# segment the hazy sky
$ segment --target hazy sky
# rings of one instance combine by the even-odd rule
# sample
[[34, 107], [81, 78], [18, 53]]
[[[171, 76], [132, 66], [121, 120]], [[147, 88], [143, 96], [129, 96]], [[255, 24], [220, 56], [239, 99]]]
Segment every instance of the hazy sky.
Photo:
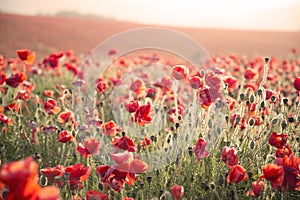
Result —
[[187, 26], [225, 28], [252, 29], [282, 30], [293, 31], [300, 31], [300, 0], [204, 0], [113, 0], [0, 0], [0, 10], [4, 12], [33, 15], [38, 14], [54, 14], [60, 11], [76, 11], [82, 14], [96, 14], [114, 18], [118, 20], [126, 20], [144, 23], [169, 25], [180, 26]]

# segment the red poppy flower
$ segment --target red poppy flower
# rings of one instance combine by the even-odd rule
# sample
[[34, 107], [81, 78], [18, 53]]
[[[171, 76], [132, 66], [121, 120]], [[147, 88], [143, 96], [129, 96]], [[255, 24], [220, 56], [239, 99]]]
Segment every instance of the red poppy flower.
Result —
[[200, 162], [200, 159], [203, 157], [208, 157], [209, 155], [209, 154], [206, 150], [207, 143], [203, 138], [199, 138], [195, 148], [195, 151], [197, 162]]
[[93, 190], [88, 190], [86, 193], [86, 200], [109, 200], [108, 196], [104, 193]]
[[264, 184], [264, 182], [260, 180], [252, 182], [252, 190], [251, 190], [247, 192], [247, 196], [260, 196], [263, 190]]
[[172, 76], [176, 79], [178, 80], [185, 79], [188, 77], [189, 73], [189, 71], [187, 67], [183, 65], [174, 65], [176, 66], [172, 67]]
[[223, 88], [222, 83], [223, 83], [220, 77], [212, 72], [210, 72], [205, 74], [205, 84], [209, 87], [207, 87], [209, 91], [209, 95], [212, 102], [215, 102], [218, 98], [222, 98], [222, 94], [221, 92]]
[[16, 72], [15, 74], [10, 77], [6, 79], [6, 84], [10, 86], [11, 87], [16, 88], [27, 79], [27, 77], [24, 73], [20, 72]]
[[250, 68], [247, 68], [244, 74], [244, 77], [249, 80], [249, 79], [253, 79], [257, 73], [256, 73], [254, 69]]
[[199, 102], [202, 108], [206, 109], [211, 105], [212, 101], [209, 90], [208, 88], [203, 88], [205, 89], [199, 89], [198, 92]]
[[132, 100], [127, 104], [126, 102], [125, 106], [126, 110], [131, 113], [135, 112], [139, 106], [139, 101], [137, 100]]
[[226, 83], [228, 86], [228, 91], [232, 92], [233, 90], [237, 88], [237, 82], [238, 82], [236, 78], [232, 76], [225, 76], [223, 80], [225, 84]]
[[112, 145], [113, 147], [129, 151], [130, 152], [135, 152], [135, 145], [133, 140], [132, 139], [125, 136], [121, 136], [123, 137], [114, 137], [112, 141]]
[[238, 157], [237, 150], [233, 147], [229, 147], [225, 146], [222, 151], [221, 158], [229, 167], [232, 167], [238, 164]]
[[56, 52], [52, 53], [49, 57], [44, 59], [43, 61], [43, 65], [44, 64], [51, 67], [52, 68], [57, 68], [59, 63], [59, 59], [62, 57], [63, 57], [64, 54], [62, 53], [54, 53]]
[[266, 100], [269, 100], [273, 94], [273, 91], [269, 89], [267, 89], [265, 90], [266, 94]]
[[5, 124], [12, 126], [13, 124], [13, 120], [2, 113], [0, 113], [0, 121]]
[[248, 179], [248, 176], [245, 169], [241, 166], [240, 165], [236, 165], [231, 168], [227, 177], [227, 182], [230, 183], [238, 183], [242, 181], [244, 181]]
[[184, 187], [179, 185], [173, 185], [171, 188], [171, 192], [174, 200], [178, 200], [183, 197], [184, 193]]
[[37, 178], [38, 180], [38, 175], [37, 171], [38, 167], [37, 163], [33, 161], [32, 157], [29, 157], [22, 160], [5, 164], [2, 167], [0, 171], [0, 182], [1, 182], [8, 186], [9, 190], [6, 199], [37, 199], [50, 200], [59, 199], [59, 190], [55, 187], [48, 187], [42, 188], [38, 185]]
[[58, 116], [57, 121], [58, 119], [58, 122], [63, 124], [69, 121], [71, 121], [71, 123], [74, 119], [74, 114], [70, 111], [63, 111], [65, 112], [61, 112]]
[[286, 155], [282, 158], [277, 158], [275, 161], [275, 162], [278, 166], [282, 166], [284, 171], [284, 177], [283, 182], [281, 187], [276, 187], [280, 190], [283, 191], [296, 190], [300, 191], [300, 181], [299, 177], [300, 173], [300, 158], [296, 156], [293, 155], [289, 156]]
[[62, 186], [63, 183], [59, 181], [57, 181], [59, 180], [54, 178], [56, 177], [60, 177], [58, 176], [62, 177], [63, 176], [63, 172], [64, 168], [62, 165], [58, 165], [54, 167], [48, 167], [40, 170], [41, 174], [49, 179], [49, 181], [54, 182], [59, 186]]
[[68, 71], [72, 72], [75, 76], [78, 75], [79, 71], [80, 70], [76, 67], [78, 66], [76, 66], [72, 63], [68, 62], [67, 64], [66, 62], [64, 66], [67, 68]]
[[1, 72], [0, 73], [0, 85], [4, 84], [6, 80], [6, 74], [5, 74]]
[[277, 134], [276, 132], [272, 132], [269, 138], [269, 143], [270, 145], [275, 147], [278, 148], [283, 148], [286, 143], [287, 139], [287, 135], [285, 134]]
[[282, 148], [277, 149], [275, 155], [277, 158], [286, 156], [290, 156], [294, 154], [293, 153], [289, 145], [287, 144]]
[[152, 118], [149, 116], [151, 108], [151, 105], [149, 104], [145, 105], [142, 105], [135, 111], [134, 116], [134, 121], [138, 123], [139, 126], [143, 126], [143, 125], [151, 123]]
[[18, 57], [25, 63], [30, 65], [31, 63], [32, 65], [35, 60], [35, 52], [30, 52], [29, 50], [25, 49], [21, 50], [17, 50]]
[[20, 107], [19, 104], [18, 104], [14, 102], [4, 107], [5, 110], [9, 110], [13, 112], [18, 112]]
[[68, 173], [69, 177], [69, 184], [72, 185], [79, 186], [80, 181], [81, 182], [85, 182], [89, 176], [91, 172], [91, 167], [87, 166], [88, 167], [84, 167], [84, 165], [80, 163], [75, 165], [67, 166], [64, 170], [64, 174]]
[[199, 88], [203, 87], [203, 80], [199, 77], [201, 76], [193, 76], [189, 78], [189, 82], [190, 86], [194, 89], [201, 89]]
[[138, 158], [134, 158], [132, 162], [131, 160], [130, 167], [130, 171], [129, 171], [130, 173], [139, 174], [143, 173], [149, 170], [149, 168], [148, 164]]
[[279, 166], [275, 164], [268, 164], [262, 167], [263, 173], [263, 175], [261, 177], [266, 179], [267, 180], [271, 182], [271, 186], [274, 187], [280, 187], [283, 181], [284, 177], [284, 171], [282, 166]]
[[121, 199], [124, 200], [134, 200], [134, 198], [124, 197], [126, 198]]
[[30, 93], [26, 90], [19, 90], [15, 98], [13, 99], [16, 100], [22, 100], [27, 101], [32, 98], [31, 97]]
[[110, 120], [112, 121], [109, 121], [101, 125], [102, 132], [106, 135], [108, 136], [112, 136], [116, 135], [117, 131], [117, 127], [114, 121]]
[[60, 112], [60, 108], [55, 105], [57, 105], [55, 100], [54, 100], [50, 98], [48, 98], [44, 104], [44, 108], [47, 114], [56, 114]]
[[86, 158], [90, 155], [95, 155], [100, 151], [101, 145], [101, 141], [97, 141], [93, 138], [87, 138], [84, 140], [84, 144], [77, 147], [76, 150], [79, 153], [85, 158]]
[[[300, 77], [296, 77], [294, 81], [294, 85], [295, 89], [299, 91], [300, 89]], [[0, 85], [1, 85], [1, 84], [0, 83]]]
[[99, 81], [96, 86], [96, 90], [98, 94], [102, 94], [103, 93], [107, 90], [108, 86], [106, 82], [104, 81]]
[[68, 131], [65, 130], [61, 131], [58, 135], [58, 142], [65, 143], [72, 141], [73, 139], [72, 133]]

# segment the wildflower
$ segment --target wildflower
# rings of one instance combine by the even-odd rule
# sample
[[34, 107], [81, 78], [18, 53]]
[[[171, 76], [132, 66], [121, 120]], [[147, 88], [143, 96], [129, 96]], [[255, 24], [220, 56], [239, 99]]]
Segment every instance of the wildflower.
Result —
[[199, 88], [203, 87], [203, 80], [199, 77], [201, 76], [193, 76], [189, 78], [189, 82], [190, 86], [194, 89], [201, 89]]
[[90, 155], [96, 155], [99, 151], [101, 147], [101, 141], [97, 141], [93, 138], [86, 138], [84, 141], [83, 145], [80, 144], [76, 149], [77, 152], [81, 154], [84, 158], [86, 158]]
[[125, 106], [126, 110], [131, 113], [135, 112], [138, 108], [139, 106], [139, 101], [135, 100], [131, 100], [128, 104], [126, 102]]
[[130, 152], [135, 152], [135, 145], [133, 140], [132, 139], [125, 136], [121, 136], [123, 137], [114, 137], [112, 141], [112, 146], [116, 148], [126, 150]]
[[44, 104], [44, 108], [47, 114], [55, 114], [59, 113], [61, 109], [60, 108], [55, 105], [57, 105], [55, 100], [54, 100], [50, 98], [48, 98]]
[[189, 71], [187, 67], [183, 65], [174, 65], [176, 66], [172, 67], [172, 74], [174, 78], [178, 80], [185, 79], [188, 77], [189, 73]]
[[104, 193], [93, 190], [88, 190], [86, 193], [86, 200], [109, 200], [108, 196]]
[[251, 68], [247, 68], [244, 74], [244, 77], [249, 80], [249, 79], [253, 79], [257, 73], [254, 71], [255, 70]]
[[134, 118], [133, 118], [135, 122], [137, 122], [139, 126], [143, 126], [143, 125], [151, 123], [152, 118], [149, 116], [151, 108], [151, 105], [149, 104], [145, 105], [141, 105], [140, 107], [138, 107], [134, 114]]
[[232, 167], [238, 164], [238, 159], [237, 150], [235, 148], [231, 147], [224, 146], [226, 147], [223, 147], [221, 158], [229, 167]]
[[106, 135], [109, 136], [115, 136], [117, 132], [117, 127], [114, 121], [110, 120], [112, 121], [109, 121], [101, 125], [102, 132]]
[[29, 65], [30, 65], [31, 63], [32, 65], [35, 60], [35, 52], [32, 52], [26, 49], [22, 49], [24, 50], [17, 50], [18, 57], [25, 63]]
[[200, 159], [203, 157], [208, 157], [209, 155], [209, 153], [205, 150], [207, 145], [207, 143], [203, 138], [199, 138], [195, 148], [195, 151], [197, 162], [200, 162]]
[[277, 134], [276, 132], [272, 132], [269, 138], [269, 143], [270, 145], [275, 147], [278, 148], [283, 148], [286, 143], [287, 139], [287, 135], [285, 134]]
[[263, 172], [263, 176], [262, 174], [261, 178], [265, 178], [267, 180], [271, 182], [271, 184], [272, 188], [281, 186], [282, 183], [284, 178], [284, 171], [282, 166], [279, 166], [275, 164], [268, 164], [262, 167]]
[[294, 88], [299, 91], [300, 89], [300, 77], [296, 77], [293, 84], [294, 84]]
[[184, 187], [179, 185], [173, 185], [171, 188], [171, 192], [174, 199], [174, 200], [178, 200], [183, 197], [184, 193]]
[[6, 84], [10, 86], [11, 87], [16, 88], [27, 79], [27, 77], [24, 73], [20, 72], [17, 72], [10, 77], [6, 79]]
[[231, 168], [227, 177], [227, 182], [230, 183], [238, 183], [242, 181], [244, 181], [248, 179], [248, 176], [245, 169], [241, 166], [240, 165], [236, 165]]
[[69, 142], [73, 140], [73, 136], [72, 136], [71, 132], [64, 130], [62, 131], [58, 134], [58, 142], [65, 143]]
[[260, 196], [263, 190], [264, 184], [264, 182], [260, 180], [252, 182], [252, 190], [251, 190], [247, 192], [247, 196]]

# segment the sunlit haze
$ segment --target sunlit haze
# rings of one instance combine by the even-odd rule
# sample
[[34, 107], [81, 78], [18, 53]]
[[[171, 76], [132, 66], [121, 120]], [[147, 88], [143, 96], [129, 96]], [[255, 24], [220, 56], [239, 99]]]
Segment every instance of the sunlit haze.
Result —
[[199, 27], [237, 29], [275, 30], [286, 31], [300, 31], [300, 0], [249, 0], [245, 1], [237, 0], [205, 0], [153, 0], [149, 1], [143, 0], [55, 0], [48, 1], [40, 0], [0, 0], [0, 7], [2, 12], [6, 12], [19, 14], [34, 15], [38, 14], [51, 15], [61, 11], [73, 11], [82, 14], [93, 14], [113, 18], [117, 20], [131, 21], [148, 24], [153, 24], [174, 26]]

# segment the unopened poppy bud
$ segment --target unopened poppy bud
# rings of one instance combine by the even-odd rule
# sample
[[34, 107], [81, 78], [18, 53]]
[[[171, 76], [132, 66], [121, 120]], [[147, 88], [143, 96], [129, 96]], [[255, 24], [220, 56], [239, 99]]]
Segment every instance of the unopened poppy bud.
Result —
[[190, 157], [192, 157], [193, 153], [193, 148], [192, 147], [188, 147], [188, 152]]
[[249, 145], [251, 149], [254, 149], [255, 145], [254, 141], [252, 140]]
[[282, 101], [284, 104], [284, 105], [288, 105], [288, 99], [287, 98], [283, 98]]
[[265, 101], [262, 101], [260, 104], [260, 108], [265, 108]]
[[201, 77], [204, 77], [205, 75], [205, 71], [202, 69], [200, 72]]
[[152, 177], [150, 176], [147, 177], [147, 182], [150, 184], [152, 180]]
[[276, 118], [272, 119], [271, 123], [274, 124], [275, 124], [279, 121], [277, 120], [279, 119]]
[[271, 101], [274, 103], [276, 100], [276, 96], [271, 96]]
[[269, 57], [265, 57], [265, 63], [267, 64], [269, 61], [270, 60]]
[[258, 95], [261, 95], [262, 93], [262, 89], [258, 89], [257, 92]]
[[254, 125], [255, 121], [253, 118], [250, 118], [249, 122], [249, 126], [252, 127]]
[[255, 99], [255, 96], [252, 94], [251, 94], [249, 99], [250, 103], [254, 103]]
[[282, 120], [281, 124], [281, 128], [284, 129], [287, 127], [287, 123], [286, 120]]
[[39, 179], [39, 184], [42, 186], [46, 186], [48, 182], [48, 181], [47, 177], [46, 177], [42, 175], [41, 175]]
[[214, 183], [212, 181], [209, 185], [209, 187], [211, 190], [215, 190], [216, 188]]
[[288, 122], [293, 123], [295, 120], [293, 116], [292, 116], [288, 118]]

